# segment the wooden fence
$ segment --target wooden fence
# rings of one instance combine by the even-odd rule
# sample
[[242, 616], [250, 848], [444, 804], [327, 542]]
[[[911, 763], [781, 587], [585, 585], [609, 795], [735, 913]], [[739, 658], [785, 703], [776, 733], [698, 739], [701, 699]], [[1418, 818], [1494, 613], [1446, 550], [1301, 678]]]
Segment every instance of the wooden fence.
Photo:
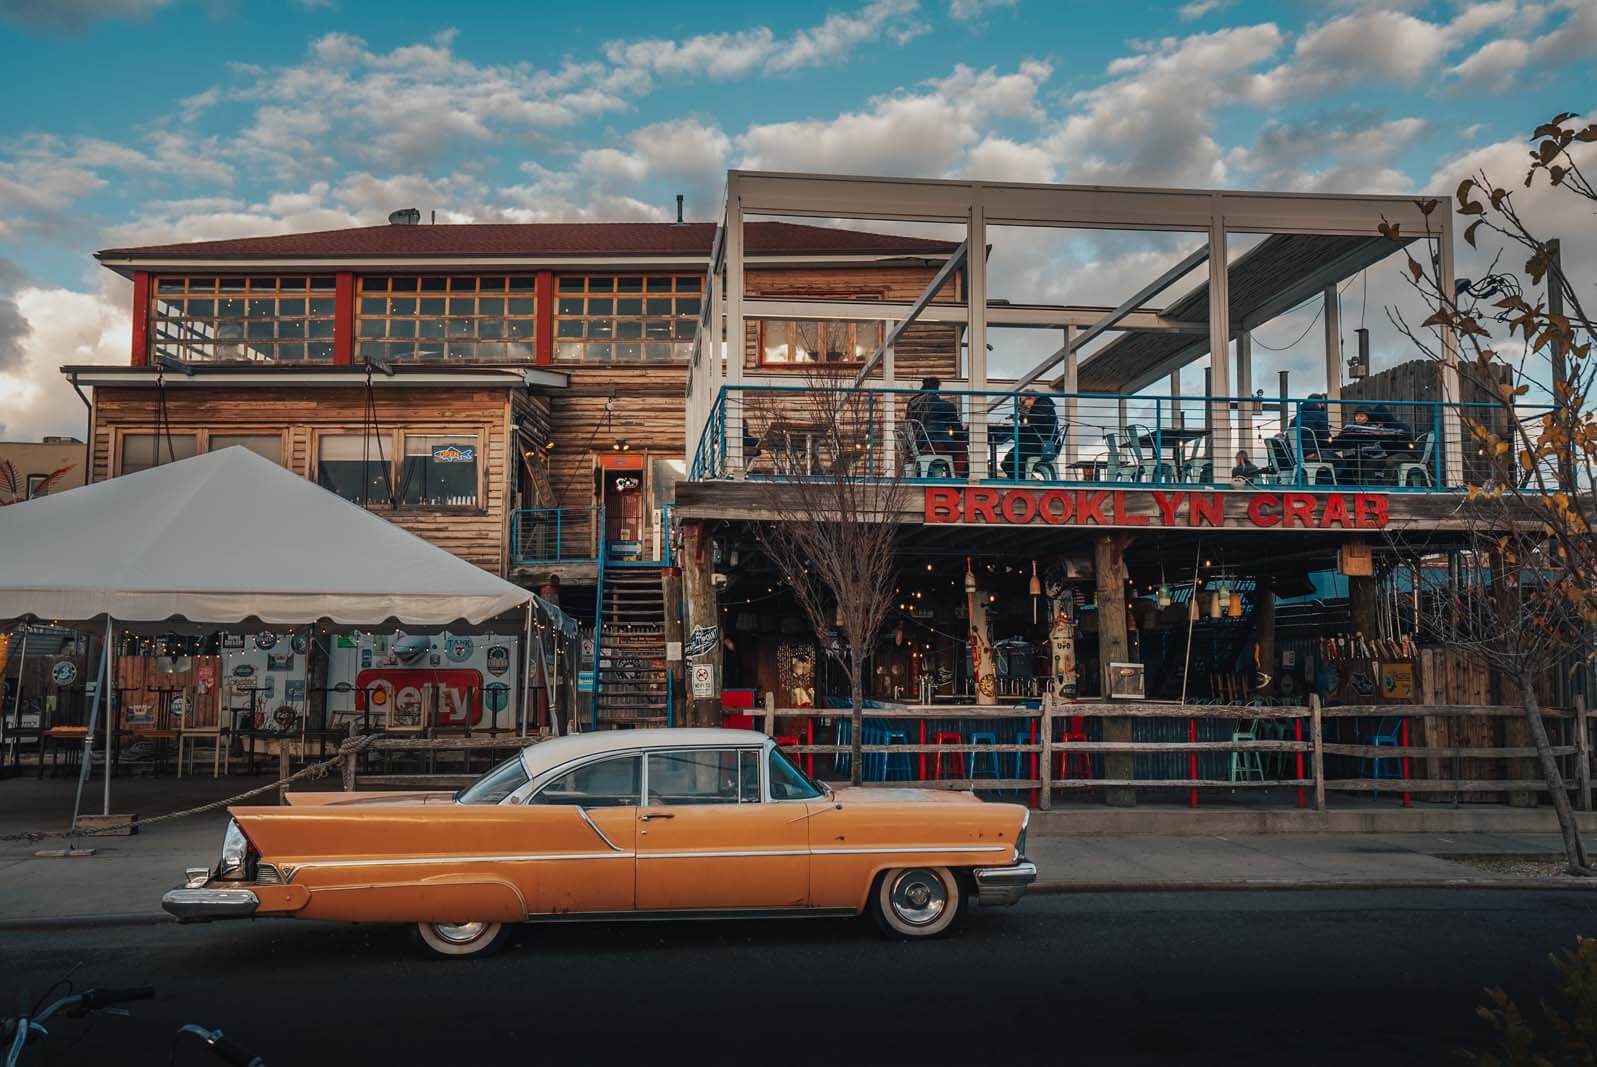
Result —
[[[1523, 708], [1509, 705], [1349, 705], [1323, 707], [1313, 695], [1307, 706], [1189, 705], [1147, 702], [1056, 704], [1046, 700], [1037, 708], [924, 705], [866, 710], [864, 720], [879, 722], [946, 719], [1032, 722], [1031, 740], [1014, 743], [927, 744], [922, 732], [916, 741], [861, 745], [862, 754], [942, 755], [965, 754], [964, 767], [976, 754], [1031, 754], [1030, 775], [1010, 778], [927, 778], [923, 765], [916, 785], [933, 788], [1035, 791], [1035, 807], [1051, 808], [1055, 792], [1096, 788], [1189, 790], [1193, 806], [1201, 789], [1299, 789], [1299, 805], [1325, 810], [1328, 790], [1357, 794], [1410, 793], [1478, 794], [1484, 791], [1515, 793], [1545, 792], [1548, 787], [1540, 775], [1499, 780], [1463, 774], [1462, 767], [1479, 760], [1536, 760], [1534, 747], [1486, 747], [1334, 743], [1323, 739], [1326, 719], [1378, 718], [1391, 720], [1523, 718]], [[1194, 728], [1186, 741], [1056, 740], [1058, 722], [1073, 719], [1166, 719], [1286, 722], [1294, 735], [1291, 739], [1197, 740]], [[1075, 755], [1131, 755], [1187, 753], [1192, 770], [1188, 778], [1056, 776], [1056, 763]], [[1576, 756], [1573, 779], [1567, 782], [1581, 810], [1592, 810], [1591, 759], [1588, 714], [1582, 700], [1572, 710], [1543, 709], [1549, 723], [1574, 727], [1571, 742], [1552, 746], [1554, 757]], [[783, 750], [800, 758], [852, 753], [851, 744], [814, 744], [812, 727], [804, 737], [778, 734], [780, 722], [849, 718], [845, 709], [776, 708], [768, 697], [764, 712], [764, 732], [783, 737]], [[1270, 753], [1284, 756], [1292, 777], [1223, 779], [1197, 777], [1197, 756], [1201, 753]], [[1324, 759], [1330, 755], [1401, 763], [1402, 777], [1327, 779]], [[1449, 764], [1450, 776], [1413, 778], [1408, 771], [1411, 758]]]

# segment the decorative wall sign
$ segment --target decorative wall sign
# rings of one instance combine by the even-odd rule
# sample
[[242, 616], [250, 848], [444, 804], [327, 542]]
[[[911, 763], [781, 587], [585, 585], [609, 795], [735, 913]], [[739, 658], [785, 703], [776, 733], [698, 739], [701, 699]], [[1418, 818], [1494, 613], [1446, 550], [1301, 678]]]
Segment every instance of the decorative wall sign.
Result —
[[285, 683], [285, 700], [292, 702], [304, 702], [306, 695], [306, 681], [302, 679], [288, 679]]
[[464, 662], [471, 657], [474, 647], [472, 639], [466, 636], [450, 636], [444, 641], [445, 653], [451, 662], [458, 663]]
[[465, 444], [446, 444], [432, 446], [431, 457], [434, 462], [443, 463], [471, 463], [476, 461], [475, 445]]
[[221, 646], [224, 650], [232, 650], [243, 649], [245, 646], [245, 636], [241, 633], [225, 633], [222, 635]]
[[278, 638], [276, 634], [269, 631], [265, 631], [257, 634], [255, 637], [255, 644], [257, 649], [265, 651], [273, 648], [277, 645]]
[[501, 645], [491, 645], [486, 652], [486, 668], [490, 674], [496, 677], [504, 675], [509, 667], [509, 650], [507, 646]]
[[490, 683], [484, 687], [483, 698], [487, 710], [496, 714], [507, 709], [510, 704], [510, 687], [502, 682]]
[[1414, 691], [1414, 666], [1410, 663], [1388, 663], [1380, 665], [1381, 692], [1384, 699], [1394, 701], [1408, 701], [1412, 699]]
[[291, 651], [286, 653], [269, 653], [267, 660], [267, 670], [274, 672], [287, 672], [293, 670], [295, 657]]
[[686, 645], [685, 653], [688, 659], [692, 660], [708, 655], [716, 649], [719, 638], [718, 626], [693, 626]]
[[1302, 529], [1384, 529], [1389, 523], [1389, 496], [1375, 493], [1235, 493], [1125, 490], [1005, 489], [986, 486], [925, 488], [923, 521], [928, 524], [1019, 525], [1051, 525], [1119, 527]]
[[56, 684], [60, 686], [69, 686], [75, 683], [78, 677], [78, 669], [75, 663], [69, 660], [60, 660], [51, 667], [51, 675]]

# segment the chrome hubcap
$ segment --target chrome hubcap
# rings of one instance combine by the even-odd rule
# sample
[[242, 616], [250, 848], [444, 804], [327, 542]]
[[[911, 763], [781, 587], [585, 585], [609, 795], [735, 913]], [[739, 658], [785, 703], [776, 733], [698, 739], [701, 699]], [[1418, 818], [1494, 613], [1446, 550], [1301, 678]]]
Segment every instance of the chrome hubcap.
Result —
[[488, 924], [483, 922], [469, 922], [458, 924], [434, 924], [433, 929], [440, 938], [453, 944], [467, 944], [482, 936]]
[[932, 923], [942, 914], [947, 905], [947, 894], [941, 880], [934, 872], [922, 868], [901, 873], [893, 883], [890, 900], [895, 915], [908, 924], [919, 926]]

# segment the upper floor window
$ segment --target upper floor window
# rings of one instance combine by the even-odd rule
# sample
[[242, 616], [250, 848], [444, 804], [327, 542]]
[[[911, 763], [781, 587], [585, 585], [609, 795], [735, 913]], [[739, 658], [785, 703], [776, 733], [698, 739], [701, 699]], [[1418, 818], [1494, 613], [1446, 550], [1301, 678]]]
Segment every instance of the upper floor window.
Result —
[[762, 324], [761, 363], [773, 365], [859, 362], [871, 355], [881, 344], [884, 336], [882, 322], [816, 321], [767, 321]]
[[627, 361], [687, 359], [701, 309], [703, 281], [699, 275], [605, 275], [566, 275], [557, 280], [557, 305], [555, 311], [555, 357], [559, 360]]
[[196, 454], [196, 436], [191, 433], [163, 434], [138, 434], [128, 433], [121, 436], [120, 474], [126, 475], [161, 465], [192, 457]]
[[444, 362], [531, 363], [535, 361], [535, 280], [533, 275], [405, 275], [361, 277], [356, 326], [358, 359], [374, 357], [390, 362]]
[[154, 354], [191, 362], [236, 361], [331, 361], [333, 354], [335, 278], [321, 275], [211, 276], [163, 277], [156, 280], [153, 310], [153, 348]]

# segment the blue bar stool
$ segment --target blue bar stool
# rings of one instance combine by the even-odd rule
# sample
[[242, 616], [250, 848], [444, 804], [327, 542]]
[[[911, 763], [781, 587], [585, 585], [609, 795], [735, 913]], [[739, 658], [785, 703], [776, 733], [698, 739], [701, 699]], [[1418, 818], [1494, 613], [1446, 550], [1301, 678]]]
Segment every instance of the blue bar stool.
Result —
[[[882, 780], [890, 780], [894, 779], [909, 780], [913, 778], [913, 774], [908, 753], [900, 752], [883, 753], [883, 768]], [[883, 729], [881, 744], [908, 744], [908, 736], [905, 731], [893, 729]]]
[[[972, 779], [980, 776], [981, 760], [987, 760], [991, 770], [990, 778], [1001, 779], [1001, 767], [998, 753], [990, 751], [985, 753], [975, 752], [971, 753], [971, 775]], [[973, 745], [985, 744], [995, 746], [999, 743], [996, 731], [973, 731], [969, 736], [969, 743]]]
[[[851, 721], [847, 719], [840, 719], [836, 725], [836, 745], [841, 746], [851, 745]], [[834, 753], [833, 760], [833, 772], [842, 775], [851, 773], [851, 754], [847, 752]]]

